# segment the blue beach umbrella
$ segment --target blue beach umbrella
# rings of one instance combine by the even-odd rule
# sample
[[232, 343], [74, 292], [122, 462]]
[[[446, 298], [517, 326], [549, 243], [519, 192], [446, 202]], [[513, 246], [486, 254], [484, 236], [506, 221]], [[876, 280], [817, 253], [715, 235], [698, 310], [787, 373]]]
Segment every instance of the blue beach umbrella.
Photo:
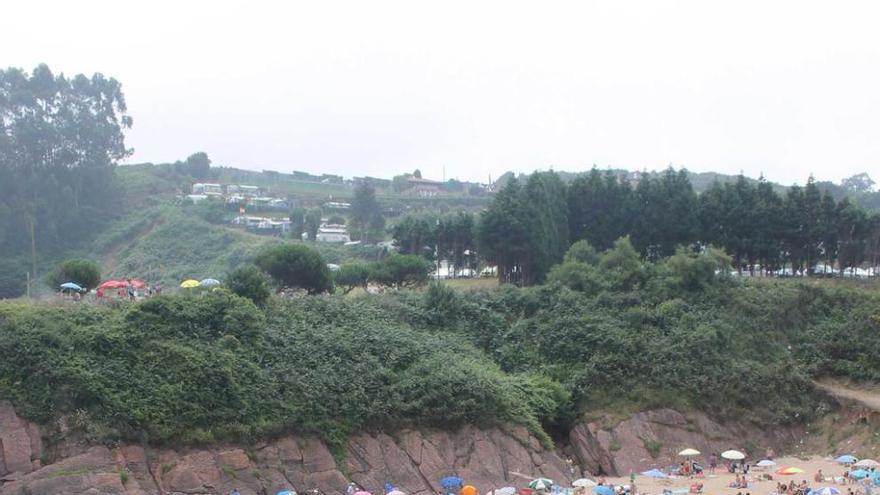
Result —
[[451, 489], [461, 487], [463, 483], [463, 481], [460, 477], [454, 476], [449, 477], [441, 478], [440, 482], [441, 486], [446, 489]]
[[295, 492], [291, 490], [281, 490], [276, 493], [276, 495], [297, 495], [296, 492]]
[[597, 486], [593, 488], [593, 492], [597, 495], [614, 495], [614, 491], [611, 487], [602, 485], [604, 486]]
[[653, 478], [660, 479], [666, 479], [670, 477], [658, 469], [655, 468], [644, 472], [640, 473], [641, 475]]
[[219, 280], [211, 278], [207, 278], [202, 280], [198, 283], [202, 286], [207, 287], [221, 285], [221, 283]]
[[840, 490], [834, 487], [825, 487], [812, 491], [813, 495], [840, 495]]
[[60, 285], [60, 288], [69, 290], [82, 291], [82, 287], [75, 283], [71, 282], [67, 282]]
[[861, 469], [857, 470], [856, 470], [849, 472], [849, 477], [856, 479], [862, 479], [869, 476], [870, 473], [868, 471]]
[[836, 458], [835, 461], [840, 464], [851, 464], [855, 463], [858, 459], [855, 456], [847, 454], [846, 455], [842, 455]]

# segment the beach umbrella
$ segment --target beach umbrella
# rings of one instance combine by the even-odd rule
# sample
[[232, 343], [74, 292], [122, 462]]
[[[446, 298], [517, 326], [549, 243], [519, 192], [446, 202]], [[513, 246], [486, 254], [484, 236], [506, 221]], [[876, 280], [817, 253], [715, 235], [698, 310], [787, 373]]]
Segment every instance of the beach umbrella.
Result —
[[100, 289], [117, 289], [127, 287], [127, 283], [123, 280], [112, 280], [112, 279], [104, 282], [97, 287]]
[[129, 281], [125, 281], [127, 285], [129, 282], [131, 286], [138, 289], [142, 289], [146, 287], [147, 283], [142, 280], [136, 279], [132, 279]]
[[407, 495], [402, 491], [398, 490], [395, 489], [390, 491], [385, 495]]
[[198, 287], [200, 285], [199, 281], [193, 279], [190, 279], [183, 281], [180, 285], [181, 288], [184, 288], [189, 289]]
[[849, 477], [855, 479], [861, 479], [869, 476], [870, 473], [866, 470], [862, 469], [860, 469], [849, 472]]
[[463, 481], [460, 477], [454, 476], [450, 476], [441, 479], [440, 483], [443, 488], [448, 489], [456, 488], [462, 486]]
[[297, 495], [295, 491], [291, 490], [281, 490], [276, 493], [276, 495]]
[[582, 478], [572, 482], [572, 487], [583, 487], [585, 488], [594, 487], [598, 484], [594, 481], [586, 478]]
[[60, 285], [61, 289], [78, 291], [78, 292], [83, 290], [82, 287], [75, 283], [71, 282], [67, 282]]
[[460, 490], [460, 495], [478, 495], [477, 489], [474, 486], [470, 485], [466, 485]]
[[222, 284], [219, 280], [211, 278], [207, 278], [202, 280], [198, 283], [202, 286], [209, 287], [220, 285]]
[[658, 469], [657, 468], [642, 472], [640, 474], [651, 478], [662, 479], [666, 479], [670, 477]]
[[855, 467], [864, 468], [876, 468], [880, 467], [880, 463], [875, 460], [871, 459], [863, 459], [856, 462], [852, 465]]
[[814, 495], [840, 495], [841, 491], [834, 487], [824, 487], [814, 491], [813, 492]]
[[691, 448], [687, 448], [678, 453], [679, 456], [685, 456], [687, 457], [700, 455], [702, 453], [701, 452], [695, 449]]
[[614, 489], [608, 486], [597, 486], [593, 488], [593, 492], [597, 495], [614, 495]]
[[365, 491], [361, 490], [362, 491], [357, 491], [352, 495], [373, 495], [369, 492]]
[[745, 454], [739, 451], [735, 450], [729, 450], [722, 452], [721, 457], [725, 459], [732, 460], [741, 460], [745, 458]]
[[485, 495], [516, 495], [517, 491], [515, 487], [502, 487], [504, 488], [499, 488], [486, 493]]
[[759, 461], [756, 465], [756, 466], [761, 467], [772, 467], [776, 465], [774, 461], [766, 459]]
[[800, 474], [804, 472], [804, 470], [796, 467], [786, 467], [780, 469], [776, 471], [777, 474], [782, 475], [791, 475]]
[[855, 456], [848, 454], [844, 455], [841, 455], [834, 460], [840, 464], [852, 464], [858, 461], [858, 460]]
[[545, 478], [536, 478], [530, 482], [528, 486], [532, 489], [538, 491], [545, 491], [550, 489], [553, 485], [553, 481], [549, 479]]

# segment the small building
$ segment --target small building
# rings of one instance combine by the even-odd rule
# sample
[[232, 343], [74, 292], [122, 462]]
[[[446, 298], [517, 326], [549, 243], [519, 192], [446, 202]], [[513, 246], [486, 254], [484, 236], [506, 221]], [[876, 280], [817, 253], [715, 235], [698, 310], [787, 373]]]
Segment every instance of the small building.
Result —
[[256, 216], [248, 216], [242, 215], [234, 218], [231, 222], [235, 225], [241, 226], [254, 233], [266, 235], [279, 235], [284, 234], [290, 231], [290, 220], [286, 218], [278, 219]]
[[323, 207], [328, 210], [348, 210], [351, 208], [351, 204], [347, 202], [333, 201], [328, 201], [323, 203]]
[[441, 182], [413, 177], [407, 177], [408, 188], [405, 191], [410, 194], [425, 198], [435, 197], [443, 193]]
[[194, 183], [192, 187], [192, 195], [218, 196], [223, 196], [224, 193], [222, 185], [214, 183]]
[[350, 242], [350, 237], [345, 226], [337, 224], [323, 224], [318, 230], [316, 237], [316, 241], [320, 242], [335, 243], [345, 243]]
[[259, 197], [263, 195], [263, 192], [261, 188], [257, 186], [245, 185], [238, 185], [237, 187], [239, 193], [246, 197]]

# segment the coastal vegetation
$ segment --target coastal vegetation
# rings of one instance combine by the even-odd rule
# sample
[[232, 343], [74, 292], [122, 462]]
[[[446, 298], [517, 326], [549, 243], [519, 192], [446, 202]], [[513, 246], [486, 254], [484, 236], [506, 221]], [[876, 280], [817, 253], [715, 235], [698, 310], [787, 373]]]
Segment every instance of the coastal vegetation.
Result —
[[588, 283], [561, 278], [540, 286], [461, 292], [436, 283], [421, 291], [405, 290], [361, 296], [323, 295], [267, 299], [259, 306], [222, 288], [200, 295], [165, 295], [142, 302], [106, 305], [14, 302], [0, 303], [0, 343], [7, 356], [0, 365], [0, 395], [10, 398], [23, 416], [44, 423], [82, 411], [101, 428], [105, 440], [134, 439], [158, 443], [202, 443], [226, 440], [250, 440], [292, 431], [318, 435], [337, 446], [351, 430], [435, 425], [520, 423], [548, 442], [590, 411], [675, 407], [708, 412], [719, 418], [744, 418], [764, 425], [805, 423], [829, 411], [812, 380], [826, 376], [862, 382], [879, 380], [880, 293], [870, 285], [821, 281], [735, 279], [716, 269], [728, 261], [721, 253], [678, 254], [657, 262], [642, 261], [623, 238], [613, 248], [581, 262], [574, 254], [565, 262], [581, 272]]

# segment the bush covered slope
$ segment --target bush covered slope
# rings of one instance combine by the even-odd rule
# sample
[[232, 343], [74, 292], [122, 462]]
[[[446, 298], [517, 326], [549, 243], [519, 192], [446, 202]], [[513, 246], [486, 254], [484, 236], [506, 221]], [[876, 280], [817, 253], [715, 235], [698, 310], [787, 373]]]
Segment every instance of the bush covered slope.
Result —
[[875, 289], [779, 281], [747, 284], [725, 279], [697, 291], [686, 290], [672, 268], [654, 265], [629, 291], [610, 286], [595, 292], [574, 291], [560, 284], [461, 294], [436, 285], [426, 291], [354, 298], [319, 296], [272, 302], [260, 310], [247, 300], [219, 291], [201, 297], [165, 296], [141, 303], [114, 307], [0, 303], [0, 345], [6, 357], [0, 362], [0, 396], [11, 398], [23, 415], [44, 423], [71, 412], [88, 417], [103, 438], [127, 438], [163, 443], [247, 440], [291, 430], [317, 434], [339, 446], [346, 433], [364, 427], [396, 428], [407, 425], [520, 423], [540, 435], [565, 432], [580, 415], [595, 411], [626, 411], [657, 405], [702, 409], [718, 416], [750, 419], [763, 426], [805, 421], [824, 410], [810, 379], [826, 375], [867, 380], [880, 380], [878, 316], [880, 297]]

